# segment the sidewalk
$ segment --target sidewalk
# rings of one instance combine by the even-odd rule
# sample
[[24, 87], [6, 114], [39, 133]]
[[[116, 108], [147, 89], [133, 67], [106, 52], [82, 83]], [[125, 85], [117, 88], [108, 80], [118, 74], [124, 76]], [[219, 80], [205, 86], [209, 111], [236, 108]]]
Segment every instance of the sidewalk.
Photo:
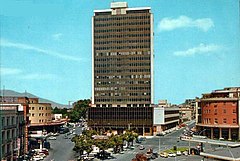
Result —
[[226, 148], [214, 151], [205, 152], [201, 152], [200, 155], [202, 156], [218, 159], [233, 161], [240, 161], [240, 147], [236, 148]]
[[238, 142], [224, 141], [209, 139], [204, 139], [191, 137], [191, 139], [188, 139], [182, 138], [183, 141], [193, 142], [204, 143], [218, 145], [226, 146], [231, 147], [240, 147], [240, 142]]

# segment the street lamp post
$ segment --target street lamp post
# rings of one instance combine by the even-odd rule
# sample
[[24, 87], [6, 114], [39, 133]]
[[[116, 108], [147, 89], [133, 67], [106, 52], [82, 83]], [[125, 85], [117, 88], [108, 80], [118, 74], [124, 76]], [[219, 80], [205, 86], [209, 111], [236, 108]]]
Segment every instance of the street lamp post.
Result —
[[200, 131], [198, 135], [200, 136], [202, 132], [203, 132], [207, 129], [202, 129], [204, 130]]
[[160, 148], [161, 144], [160, 146], [161, 142], [161, 137], [159, 135], [159, 152], [160, 154], [161, 146]]
[[228, 146], [228, 144], [226, 144], [227, 146], [227, 148], [229, 152], [230, 153], [232, 158], [233, 158], [233, 161], [235, 161], [235, 159], [232, 152], [231, 151]]
[[189, 150], [188, 148], [189, 152], [188, 152], [190, 156], [191, 151], [190, 153], [190, 139], [188, 139], [189, 143], [188, 147], [189, 145]]
[[130, 127], [132, 123], [129, 123], [128, 125], [128, 129], [130, 132], [131, 127]]

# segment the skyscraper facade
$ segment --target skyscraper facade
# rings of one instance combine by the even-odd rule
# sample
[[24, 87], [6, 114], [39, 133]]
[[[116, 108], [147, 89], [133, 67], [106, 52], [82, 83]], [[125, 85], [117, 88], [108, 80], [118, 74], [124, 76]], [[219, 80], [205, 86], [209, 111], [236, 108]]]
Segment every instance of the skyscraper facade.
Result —
[[[93, 115], [97, 115], [97, 112], [91, 112], [91, 110], [96, 110], [98, 107], [100, 111], [104, 109], [108, 111], [114, 111], [119, 108], [124, 111], [123, 113], [127, 114], [126, 111], [133, 110], [134, 107], [141, 111], [148, 110], [153, 102], [153, 24], [153, 17], [150, 7], [132, 8], [128, 8], [127, 2], [113, 2], [110, 9], [100, 10], [95, 10], [92, 22], [92, 64], [93, 68], [92, 75], [92, 108], [90, 108], [90, 114], [92, 120], [95, 119]], [[147, 112], [151, 113], [151, 110]], [[94, 122], [96, 125], [96, 119]]]

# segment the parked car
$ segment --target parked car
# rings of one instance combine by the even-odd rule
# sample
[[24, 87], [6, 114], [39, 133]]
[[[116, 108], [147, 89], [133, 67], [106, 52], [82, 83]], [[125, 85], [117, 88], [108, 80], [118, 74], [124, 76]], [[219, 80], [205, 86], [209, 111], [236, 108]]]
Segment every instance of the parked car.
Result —
[[150, 158], [154, 159], [155, 157], [155, 159], [159, 157], [157, 156], [159, 156], [157, 152], [153, 152], [152, 155], [152, 157]]
[[152, 148], [150, 148], [147, 150], [147, 154], [152, 154], [153, 152]]
[[156, 135], [158, 136], [163, 136], [167, 133], [163, 132], [161, 132]]
[[147, 138], [143, 136], [139, 136], [138, 139], [140, 141], [145, 141], [146, 139]]
[[168, 155], [170, 157], [176, 157], [176, 154], [171, 152], [169, 152]]
[[48, 155], [49, 155], [49, 153], [45, 151], [41, 151], [40, 153], [39, 151], [39, 155], [43, 156], [40, 154], [44, 154], [45, 156], [44, 157]]
[[52, 140], [56, 140], [56, 137], [52, 136], [51, 136], [47, 139]]
[[142, 145], [140, 145], [139, 148], [140, 150], [144, 150], [146, 148]]
[[56, 133], [53, 134], [53, 136], [58, 136], [60, 134], [56, 132]]
[[163, 152], [159, 154], [161, 155], [159, 156], [166, 158], [168, 158], [168, 153], [164, 152]]
[[176, 155], [180, 156], [181, 155], [181, 151], [177, 151]]
[[188, 151], [185, 151], [181, 154], [185, 155], [188, 155]]
[[38, 155], [34, 156], [33, 157], [33, 161], [39, 161], [45, 159], [41, 156]]

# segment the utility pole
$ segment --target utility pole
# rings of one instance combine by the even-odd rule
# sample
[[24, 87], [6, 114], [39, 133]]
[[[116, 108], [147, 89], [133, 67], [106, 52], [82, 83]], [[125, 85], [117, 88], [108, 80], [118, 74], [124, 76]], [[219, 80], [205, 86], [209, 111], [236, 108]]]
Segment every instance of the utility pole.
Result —
[[188, 139], [189, 143], [188, 147], [189, 145], [189, 156], [191, 152], [190, 149], [190, 139]]
[[161, 142], [160, 138], [161, 140], [161, 137], [159, 137], [159, 152], [160, 154], [161, 147], [160, 146]]

